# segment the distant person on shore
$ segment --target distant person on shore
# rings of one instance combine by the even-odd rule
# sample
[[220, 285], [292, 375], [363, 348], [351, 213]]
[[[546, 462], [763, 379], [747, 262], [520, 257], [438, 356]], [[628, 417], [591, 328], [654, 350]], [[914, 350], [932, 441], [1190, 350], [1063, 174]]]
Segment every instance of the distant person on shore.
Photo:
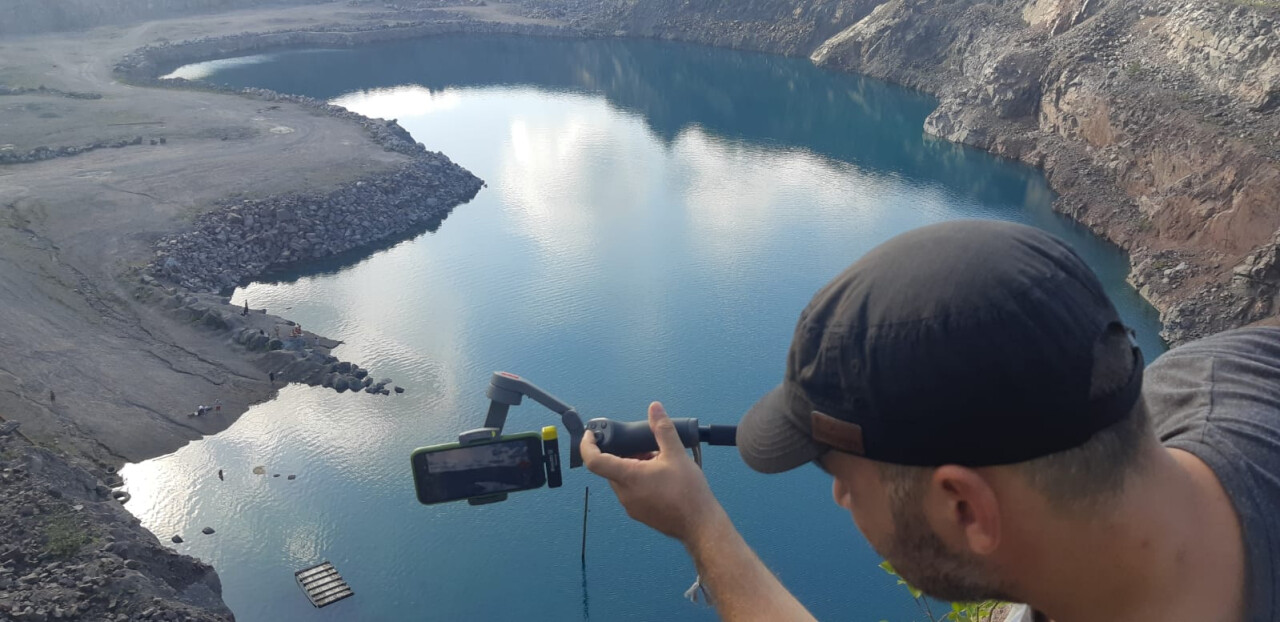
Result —
[[221, 411], [222, 402], [220, 398], [215, 398], [214, 405], [214, 411], [219, 412]]
[[269, 380], [271, 384], [271, 386], [274, 386], [275, 379], [275, 375], [274, 372], [269, 372]]
[[242, 316], [247, 316], [249, 313], [249, 307], [246, 299], [245, 303], [244, 304], [242, 312]]
[[53, 403], [56, 401], [56, 397], [55, 392], [51, 389], [49, 393], [49, 398], [51, 403]]
[[[746, 412], [736, 434], [741, 456], [755, 470], [771, 474], [813, 463], [832, 477], [832, 498], [903, 579], [932, 596], [948, 601], [1002, 600], [1026, 604], [1056, 622], [1139, 621], [1270, 622], [1280, 617], [1280, 328], [1254, 327], [1226, 332], [1168, 351], [1143, 372], [1143, 357], [1091, 270], [1064, 242], [1033, 228], [991, 221], [961, 221], [926, 227], [900, 235], [869, 252], [817, 293], [800, 317], [786, 362], [784, 381]], [[813, 619], [746, 545], [680, 442], [661, 404], [654, 402], [648, 414], [661, 451], [629, 459], [600, 453], [589, 431], [580, 446], [586, 466], [609, 481], [629, 516], [685, 544], [722, 619], [784, 621]], [[823, 541], [798, 514], [784, 528], [799, 545], [821, 550]]]

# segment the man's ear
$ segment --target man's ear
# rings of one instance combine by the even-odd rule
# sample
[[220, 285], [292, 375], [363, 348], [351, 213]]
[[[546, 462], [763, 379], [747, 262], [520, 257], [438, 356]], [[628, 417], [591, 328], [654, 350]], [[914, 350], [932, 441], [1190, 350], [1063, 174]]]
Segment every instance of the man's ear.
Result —
[[1001, 541], [1002, 531], [999, 502], [994, 489], [986, 477], [974, 469], [953, 465], [945, 465], [935, 469], [930, 481], [930, 486], [925, 503], [930, 522], [943, 540], [952, 546], [982, 556], [990, 555], [996, 551]]

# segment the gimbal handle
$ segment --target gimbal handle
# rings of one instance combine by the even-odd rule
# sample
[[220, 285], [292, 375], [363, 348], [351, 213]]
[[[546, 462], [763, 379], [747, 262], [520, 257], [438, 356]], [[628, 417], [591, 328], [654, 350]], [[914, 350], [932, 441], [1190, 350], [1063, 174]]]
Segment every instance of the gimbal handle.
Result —
[[[602, 452], [622, 456], [633, 456], [659, 450], [658, 444], [647, 420], [620, 422], [602, 418], [587, 421], [586, 428], [593, 432], [594, 439]], [[711, 445], [732, 446], [736, 444], [736, 426], [728, 425], [718, 425], [700, 426], [697, 418], [672, 418], [671, 421], [683, 446], [690, 449], [697, 448], [702, 442]]]

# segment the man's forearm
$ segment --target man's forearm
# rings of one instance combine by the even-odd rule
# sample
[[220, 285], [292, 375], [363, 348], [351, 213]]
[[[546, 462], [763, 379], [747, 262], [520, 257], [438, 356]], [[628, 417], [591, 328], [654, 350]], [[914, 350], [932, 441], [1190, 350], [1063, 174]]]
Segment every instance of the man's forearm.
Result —
[[696, 565], [703, 584], [711, 596], [712, 602], [723, 620], [734, 622], [761, 620], [782, 622], [813, 621], [813, 617], [764, 565], [743, 539], [722, 509], [718, 509], [686, 542], [686, 546]]

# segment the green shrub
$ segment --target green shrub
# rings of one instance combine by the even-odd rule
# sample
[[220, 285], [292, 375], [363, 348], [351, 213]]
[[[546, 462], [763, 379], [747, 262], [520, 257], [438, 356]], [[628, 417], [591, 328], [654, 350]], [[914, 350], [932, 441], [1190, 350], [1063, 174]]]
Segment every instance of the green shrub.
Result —
[[82, 548], [93, 540], [72, 516], [62, 515], [51, 519], [46, 523], [44, 531], [46, 540], [44, 547], [45, 552], [57, 557], [65, 559], [72, 557], [78, 553]]

